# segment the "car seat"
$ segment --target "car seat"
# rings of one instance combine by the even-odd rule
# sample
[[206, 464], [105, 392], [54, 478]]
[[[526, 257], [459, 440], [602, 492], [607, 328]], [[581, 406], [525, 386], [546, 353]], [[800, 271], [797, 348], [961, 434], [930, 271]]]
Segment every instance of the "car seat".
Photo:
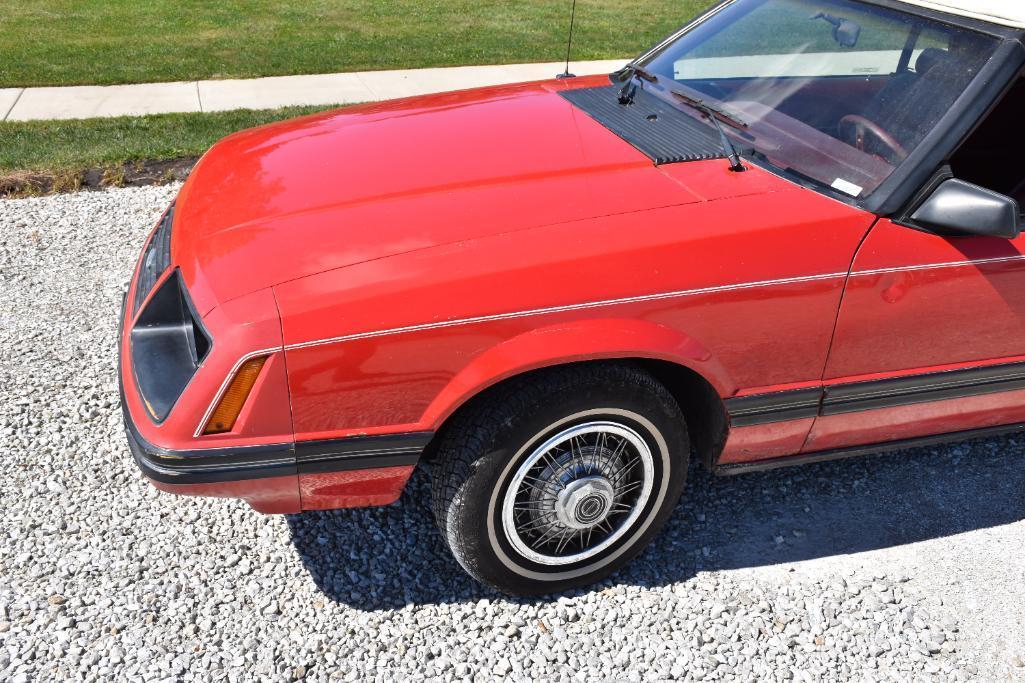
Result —
[[906, 149], [910, 149], [919, 142], [925, 131], [922, 122], [930, 120], [929, 114], [935, 110], [941, 114], [949, 105], [937, 106], [936, 87], [951, 78], [953, 61], [949, 59], [949, 52], [938, 48], [925, 48], [915, 62], [915, 72], [907, 71], [894, 75], [887, 84], [866, 108], [863, 116], [887, 129]]

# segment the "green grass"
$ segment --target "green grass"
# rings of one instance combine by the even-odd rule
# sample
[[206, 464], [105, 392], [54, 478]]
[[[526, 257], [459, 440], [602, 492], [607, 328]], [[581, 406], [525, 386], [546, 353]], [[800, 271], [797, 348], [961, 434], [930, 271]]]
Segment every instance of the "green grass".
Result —
[[113, 166], [143, 160], [166, 160], [199, 155], [220, 138], [234, 131], [325, 109], [325, 107], [289, 107], [273, 110], [241, 110], [213, 113], [189, 113], [61, 121], [0, 122], [0, 175], [26, 172], [55, 173]]
[[[478, 64], [557, 61], [563, 57], [570, 0], [10, 0], [0, 12], [0, 87], [143, 82]], [[579, 0], [574, 59], [615, 58], [637, 54], [711, 4], [711, 0]]]

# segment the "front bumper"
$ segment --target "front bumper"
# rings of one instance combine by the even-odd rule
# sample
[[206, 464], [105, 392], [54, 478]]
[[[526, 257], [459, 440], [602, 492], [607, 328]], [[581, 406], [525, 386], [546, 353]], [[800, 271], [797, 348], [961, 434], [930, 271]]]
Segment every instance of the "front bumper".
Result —
[[[292, 430], [291, 411], [277, 309], [269, 289], [256, 292], [213, 309], [202, 319], [212, 332], [214, 351], [208, 355], [165, 419], [158, 424], [149, 417], [135, 377], [129, 337], [134, 315], [124, 305], [134, 297], [137, 273], [122, 305], [118, 338], [119, 352], [118, 375], [122, 412], [127, 440], [137, 466], [156, 488], [177, 494], [242, 498], [258, 511], [272, 513], [293, 513], [309, 509], [323, 509], [388, 504], [398, 498], [414, 466], [433, 434], [422, 432], [295, 442]], [[266, 349], [269, 358], [232, 433], [200, 436], [196, 426], [205, 423], [204, 414], [239, 360], [254, 349]]]
[[125, 328], [130, 322], [127, 308], [128, 296], [127, 291], [122, 302], [118, 333], [118, 379], [121, 410], [128, 445], [136, 464], [145, 477], [159, 490], [184, 495], [240, 498], [249, 503], [255, 510], [266, 513], [296, 513], [302, 510], [292, 443], [264, 446], [250, 446], [189, 450], [171, 449], [153, 445], [141, 433], [133, 417], [126, 394], [126, 372], [131, 362], [124, 354]]
[[433, 432], [418, 432], [377, 436], [355, 437], [281, 444], [188, 450], [171, 450], [152, 445], [141, 436], [125, 404], [122, 389], [122, 410], [128, 443], [136, 463], [145, 476], [153, 481], [169, 484], [210, 484], [223, 482], [374, 469], [415, 465], [433, 436]]
[[171, 449], [152, 444], [141, 434], [126, 400], [122, 361], [118, 371], [122, 414], [128, 445], [137, 466], [156, 488], [174, 494], [239, 498], [263, 513], [297, 513], [303, 510], [360, 507], [389, 504], [397, 499], [421, 454], [433, 436], [431, 431], [368, 437], [351, 437], [326, 440], [194, 449]]
[[397, 499], [421, 454], [433, 436], [432, 432], [423, 432], [266, 445], [186, 450], [166, 449], [149, 443], [139, 432], [126, 403], [122, 384], [121, 403], [126, 435], [130, 450], [139, 469], [158, 489], [174, 494], [242, 498], [258, 511], [268, 513], [297, 513], [303, 510], [345, 508], [388, 504]]

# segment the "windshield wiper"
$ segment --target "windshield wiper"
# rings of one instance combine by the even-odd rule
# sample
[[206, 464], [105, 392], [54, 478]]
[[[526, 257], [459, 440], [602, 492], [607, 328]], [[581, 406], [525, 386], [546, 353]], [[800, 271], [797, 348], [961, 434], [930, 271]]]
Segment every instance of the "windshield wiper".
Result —
[[749, 127], [749, 124], [734, 114], [719, 106], [676, 90], [672, 90], [671, 94], [678, 99], [687, 104], [694, 106], [710, 117], [726, 123], [734, 128], [745, 129]]
[[637, 84], [635, 78], [656, 84], [658, 77], [635, 63], [629, 63], [622, 69], [617, 74], [625, 76], [626, 80], [618, 95], [618, 100], [621, 105], [628, 105], [633, 103], [637, 88]]
[[672, 89], [671, 94], [680, 101], [696, 109], [705, 115], [712, 123], [718, 132], [723, 149], [730, 164], [730, 170], [737, 172], [747, 171], [741, 160], [740, 156], [732, 142], [723, 129], [720, 123], [721, 120], [736, 128], [746, 128], [748, 124], [723, 109], [707, 103], [699, 98], [695, 98]]

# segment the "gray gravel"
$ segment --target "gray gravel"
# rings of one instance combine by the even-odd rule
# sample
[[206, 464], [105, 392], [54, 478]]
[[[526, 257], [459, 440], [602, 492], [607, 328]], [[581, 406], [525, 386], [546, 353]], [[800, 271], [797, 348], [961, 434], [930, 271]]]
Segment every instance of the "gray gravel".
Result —
[[123, 442], [114, 372], [116, 319], [121, 291], [144, 235], [176, 188], [153, 187], [0, 202], [0, 451], [3, 461], [0, 556], [0, 680], [225, 680], [477, 678], [764, 680], [1025, 680], [1025, 435], [722, 480], [694, 471], [685, 502], [651, 549], [613, 579], [588, 591], [544, 600], [514, 600], [486, 591], [466, 578], [446, 553], [429, 517], [428, 472], [418, 473], [398, 506], [282, 517], [260, 516], [238, 501], [187, 499], [157, 493], [140, 479]]

